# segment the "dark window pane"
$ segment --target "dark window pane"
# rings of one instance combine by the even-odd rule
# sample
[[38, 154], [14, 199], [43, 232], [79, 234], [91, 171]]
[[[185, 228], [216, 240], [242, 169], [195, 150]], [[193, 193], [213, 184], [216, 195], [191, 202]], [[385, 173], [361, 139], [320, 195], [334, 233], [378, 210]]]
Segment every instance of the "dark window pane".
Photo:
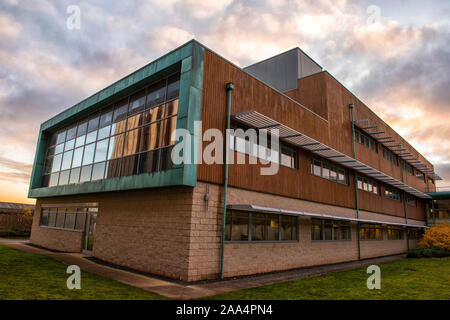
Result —
[[145, 111], [143, 115], [143, 121], [142, 121], [144, 125], [147, 124], [158, 121], [159, 120], [163, 118], [164, 106], [162, 105], [160, 106], [156, 106], [152, 108]]
[[145, 105], [145, 101], [146, 97], [145, 94], [145, 90], [143, 90], [135, 94], [130, 97], [129, 114], [133, 114], [144, 110]]
[[58, 210], [56, 218], [56, 224], [55, 226], [59, 228], [63, 228], [64, 227], [65, 213], [65, 209], [63, 208], [58, 208]]
[[51, 147], [50, 146], [47, 150], [47, 157], [52, 156], [55, 154], [55, 146]]
[[323, 227], [322, 220], [312, 219], [311, 222], [311, 239], [314, 240], [323, 240], [323, 230], [322, 225]]
[[56, 144], [59, 144], [65, 141], [66, 133], [66, 131], [65, 131], [58, 133], [57, 136]]
[[45, 163], [43, 173], [45, 174], [49, 174], [51, 172], [53, 157], [48, 157], [45, 161]]
[[95, 149], [95, 143], [92, 143], [92, 144], [85, 146], [83, 158], [83, 165], [90, 164], [93, 162]]
[[161, 122], [154, 123], [150, 125], [143, 128], [142, 146], [141, 151], [146, 151], [161, 147], [160, 146], [161, 140], [161, 123], [163, 122], [159, 121]]
[[140, 154], [139, 169], [138, 173], [148, 173], [153, 172], [157, 170], [158, 160], [158, 156], [159, 150], [153, 150], [155, 151], [151, 151], [144, 153]]
[[125, 156], [133, 154], [139, 152], [140, 143], [141, 135], [141, 129], [138, 128], [133, 130], [126, 133], [125, 138], [125, 142], [123, 154]]
[[82, 208], [81, 208], [77, 210], [76, 221], [75, 226], [75, 230], [84, 230], [85, 221], [86, 217], [86, 212], [85, 214], [86, 209]]
[[138, 165], [139, 155], [131, 155], [133, 156], [124, 157], [122, 160], [121, 176], [129, 176], [137, 173]]
[[177, 117], [172, 117], [165, 120], [164, 121], [163, 133], [162, 134], [163, 136], [162, 147], [172, 145], [176, 144], [175, 143], [175, 134], [177, 122]]
[[103, 139], [105, 140], [98, 141], [96, 145], [95, 158], [94, 162], [98, 162], [105, 161], [107, 157], [108, 144], [109, 140], [110, 139]]
[[108, 153], [108, 159], [112, 159], [121, 157], [122, 155], [124, 140], [124, 134], [120, 134], [122, 135], [112, 136], [110, 139]]
[[[225, 235], [225, 239], [226, 241], [230, 241], [231, 239], [231, 217], [232, 213], [231, 212], [227, 212], [226, 220]], [[42, 221], [42, 219], [40, 220]], [[42, 222], [40, 223], [42, 224]]]
[[108, 110], [104, 110], [100, 118], [100, 122], [99, 127], [102, 128], [111, 124], [112, 122], [113, 111], [109, 111], [113, 108], [108, 108]]
[[67, 171], [61, 171], [60, 174], [59, 181], [58, 185], [64, 185], [68, 184], [69, 180], [70, 170], [65, 170]]
[[52, 146], [56, 144], [57, 136], [57, 134], [51, 134], [49, 141], [49, 145]]
[[152, 86], [148, 88], [147, 101], [146, 108], [150, 108], [156, 105], [163, 103], [165, 99], [166, 83], [165, 79]]
[[267, 239], [268, 240], [274, 241], [279, 240], [279, 216], [275, 215], [267, 215], [266, 225]]
[[78, 125], [77, 137], [84, 135], [87, 133], [87, 122], [85, 122]]
[[91, 132], [98, 129], [99, 125], [99, 118], [98, 116], [94, 118], [90, 120], [89, 119], [88, 126], [88, 132]]
[[332, 222], [326, 220], [325, 222], [324, 220], [324, 240], [332, 240]]
[[105, 162], [101, 162], [103, 163], [98, 163], [94, 164], [92, 174], [92, 181], [97, 180], [103, 179], [104, 178], [105, 170]]
[[118, 103], [115, 107], [113, 119], [113, 122], [118, 122], [126, 119], [127, 115], [128, 107], [128, 98], [126, 98]]
[[97, 139], [100, 140], [106, 138], [110, 136], [111, 126], [107, 126], [100, 129], [99, 128]]
[[177, 114], [178, 110], [178, 104], [179, 100], [178, 99], [170, 101], [166, 105], [166, 117], [168, 117]]
[[120, 175], [120, 170], [121, 160], [123, 159], [118, 158], [120, 159], [115, 159], [108, 162], [107, 164], [106, 173], [106, 177], [109, 178], [119, 177]]
[[48, 226], [54, 227], [56, 223], [56, 216], [57, 214], [56, 209], [51, 209], [51, 211], [49, 213], [49, 217]]
[[73, 127], [67, 130], [66, 138], [66, 142], [67, 141], [74, 139], [76, 137], [77, 127], [75, 127], [77, 126]]
[[180, 75], [178, 74], [170, 77], [168, 82], [169, 82], [168, 86], [167, 95], [167, 100], [170, 100], [178, 97], [179, 96], [180, 82]]
[[296, 232], [297, 218], [295, 217], [285, 216], [281, 216], [281, 239], [284, 240], [296, 240]]
[[232, 214], [232, 221], [231, 240], [234, 241], [248, 241], [248, 234], [249, 214], [247, 213], [234, 211]]
[[44, 187], [48, 187], [49, 185], [50, 175], [43, 175], [42, 177], [41, 186]]
[[258, 241], [267, 240], [267, 237], [265, 225], [265, 215], [263, 214], [252, 214], [251, 219], [251, 226], [252, 230], [251, 235], [251, 240], [254, 241]]
[[41, 216], [41, 218], [40, 225], [44, 226], [48, 226], [48, 223], [49, 213], [48, 209], [42, 209]]
[[69, 182], [70, 184], [77, 183], [79, 182], [79, 178], [81, 169], [79, 166], [78, 168], [72, 169], [71, 172]]
[[162, 148], [161, 151], [161, 163], [160, 170], [163, 171], [167, 170], [172, 169], [173, 165], [171, 154], [173, 149], [173, 145], [172, 147]]
[[126, 129], [129, 130], [136, 128], [141, 125], [142, 125], [142, 113], [140, 113], [133, 116], [130, 116], [127, 121], [127, 125]]
[[80, 183], [83, 182], [90, 181], [91, 177], [92, 165], [88, 165], [81, 168]]

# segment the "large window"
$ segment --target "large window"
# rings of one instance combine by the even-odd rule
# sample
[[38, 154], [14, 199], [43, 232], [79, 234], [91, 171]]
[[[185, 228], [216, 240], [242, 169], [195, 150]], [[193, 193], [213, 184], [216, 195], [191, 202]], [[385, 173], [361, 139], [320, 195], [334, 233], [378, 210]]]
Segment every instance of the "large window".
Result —
[[118, 101], [98, 112], [53, 134], [49, 140], [43, 174], [42, 186], [51, 186], [64, 185], [151, 172], [170, 169], [172, 165], [170, 154], [175, 142], [172, 134], [176, 130], [180, 76], [176, 73], [156, 83], [150, 85]]
[[425, 174], [422, 172], [416, 169], [416, 177], [424, 182], [425, 182]]
[[[274, 162], [284, 166], [297, 169], [298, 167], [298, 156], [296, 147], [282, 141], [279, 142], [279, 152], [275, 150], [271, 150], [271, 139], [268, 135], [266, 141], [262, 142], [261, 138], [258, 134], [257, 130], [245, 127], [236, 123], [232, 123], [231, 129], [235, 130], [233, 134], [230, 135], [230, 149], [245, 154], [262, 159], [262, 160]], [[252, 142], [251, 132], [255, 134]], [[242, 132], [236, 132], [236, 130], [242, 130]]]
[[399, 201], [401, 200], [400, 196], [400, 192], [399, 190], [395, 188], [390, 186], [386, 186], [385, 190], [385, 194], [386, 198], [393, 200]]
[[378, 151], [377, 146], [377, 142], [376, 140], [365, 133], [358, 129], [356, 129], [355, 132], [355, 137], [356, 141], [368, 148], [376, 152]]
[[361, 224], [360, 229], [360, 239], [363, 240], [383, 240], [383, 229], [381, 225], [377, 224]]
[[407, 204], [412, 206], [416, 206], [416, 199], [413, 195], [406, 193], [405, 195], [405, 199]]
[[320, 219], [311, 219], [311, 240], [351, 240], [351, 232], [350, 223], [347, 221], [343, 221]]
[[348, 178], [348, 174], [347, 170], [342, 167], [324, 159], [316, 157], [313, 157], [311, 165], [311, 171], [314, 175], [322, 177], [329, 180], [344, 184], [347, 184]]
[[387, 229], [388, 240], [402, 240], [404, 236], [403, 235], [404, 233], [402, 228], [393, 226], [388, 226]]
[[357, 184], [358, 189], [369, 192], [374, 194], [379, 195], [379, 183], [372, 179], [358, 175]]
[[396, 154], [395, 154], [390, 150], [385, 147], [383, 147], [383, 157], [388, 160], [394, 164], [398, 166], [398, 158]]
[[225, 237], [226, 241], [294, 241], [298, 240], [298, 218], [294, 216], [242, 212], [233, 210], [227, 212]]
[[41, 209], [40, 226], [70, 230], [83, 231], [85, 226], [86, 220], [86, 212], [97, 212], [99, 208], [90, 206], [68, 207], [61, 207], [55, 207], [49, 208], [45, 207]]

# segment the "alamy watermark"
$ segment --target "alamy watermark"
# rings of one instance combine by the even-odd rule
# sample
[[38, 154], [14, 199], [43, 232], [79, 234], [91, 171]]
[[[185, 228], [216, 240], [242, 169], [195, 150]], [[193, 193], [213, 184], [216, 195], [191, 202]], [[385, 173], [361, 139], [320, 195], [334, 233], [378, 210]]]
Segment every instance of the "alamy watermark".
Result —
[[77, 289], [77, 290], [81, 289], [81, 270], [79, 266], [77, 265], [71, 265], [67, 267], [66, 273], [71, 275], [67, 278], [66, 285], [69, 290]]
[[368, 274], [372, 274], [368, 277], [366, 284], [368, 289], [371, 290], [375, 289], [380, 290], [381, 288], [381, 270], [379, 266], [375, 265], [369, 265], [366, 271]]

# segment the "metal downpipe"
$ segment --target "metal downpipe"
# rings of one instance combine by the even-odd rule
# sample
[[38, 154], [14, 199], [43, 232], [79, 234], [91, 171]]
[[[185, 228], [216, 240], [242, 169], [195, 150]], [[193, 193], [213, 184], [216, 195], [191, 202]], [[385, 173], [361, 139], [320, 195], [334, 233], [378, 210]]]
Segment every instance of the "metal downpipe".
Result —
[[224, 247], [225, 237], [226, 223], [227, 201], [228, 177], [228, 171], [229, 149], [229, 137], [228, 130], [230, 127], [231, 108], [231, 104], [232, 92], [234, 88], [234, 84], [230, 82], [226, 84], [227, 100], [227, 118], [225, 132], [225, 160], [224, 165], [225, 169], [224, 176], [224, 194], [223, 215], [222, 228], [221, 251], [220, 278], [222, 281], [224, 276]]

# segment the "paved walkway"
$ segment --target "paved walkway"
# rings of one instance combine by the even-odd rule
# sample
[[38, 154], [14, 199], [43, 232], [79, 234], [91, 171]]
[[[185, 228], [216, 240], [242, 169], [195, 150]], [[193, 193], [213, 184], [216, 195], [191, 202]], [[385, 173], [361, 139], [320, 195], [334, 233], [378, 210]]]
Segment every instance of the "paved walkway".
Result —
[[267, 274], [243, 277], [221, 281], [202, 282], [185, 285], [168, 280], [164, 280], [127, 271], [97, 263], [93, 261], [86, 259], [86, 255], [79, 253], [65, 253], [55, 252], [35, 247], [28, 245], [28, 240], [20, 240], [0, 239], [0, 242], [10, 247], [30, 253], [41, 254], [55, 259], [67, 265], [78, 265], [82, 270], [97, 274], [130, 285], [171, 298], [178, 299], [195, 299], [232, 291], [293, 280], [361, 267], [396, 260], [405, 257], [405, 254], [343, 263], [284, 271]]

